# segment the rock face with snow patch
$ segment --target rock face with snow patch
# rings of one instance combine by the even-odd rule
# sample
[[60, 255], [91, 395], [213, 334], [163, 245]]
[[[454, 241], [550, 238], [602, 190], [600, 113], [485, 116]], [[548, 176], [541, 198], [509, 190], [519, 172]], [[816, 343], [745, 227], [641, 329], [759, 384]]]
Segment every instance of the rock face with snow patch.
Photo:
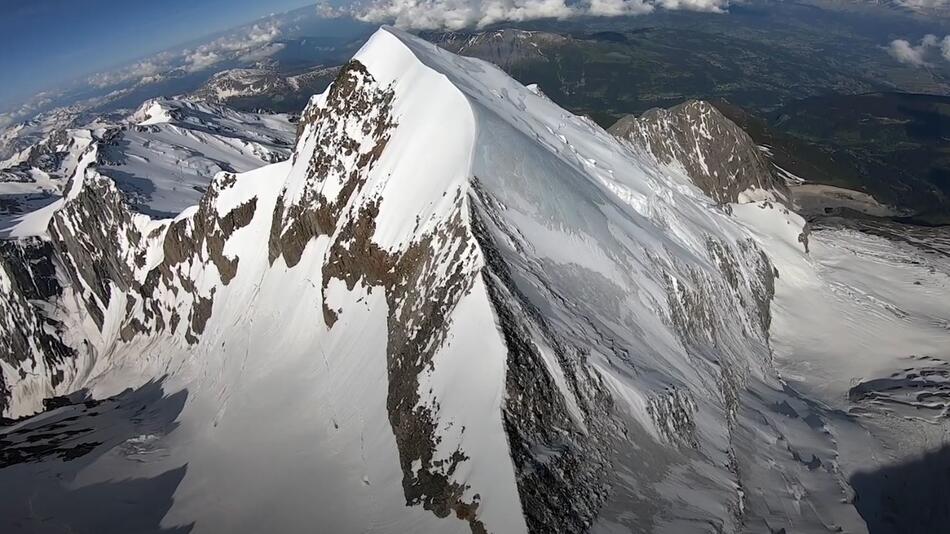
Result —
[[788, 191], [782, 180], [777, 177], [771, 164], [748, 134], [707, 102], [693, 100], [668, 109], [651, 109], [639, 117], [627, 116], [620, 119], [608, 130], [613, 134], [647, 151], [662, 165], [679, 164], [701, 190], [720, 203], [754, 200], [775, 197], [780, 200], [788, 199]]
[[[40, 410], [45, 399], [85, 389], [99, 399], [160, 384], [167, 394], [188, 397], [171, 417], [148, 395], [135, 413], [173, 421], [131, 438], [105, 435], [94, 417], [138, 395], [127, 393], [90, 414], [70, 407], [97, 438], [69, 449], [89, 463], [79, 475], [62, 462], [16, 462], [15, 471], [1, 470], [0, 531], [36, 520], [23, 511], [64, 502], [50, 487], [175, 475], [153, 503], [103, 491], [99, 499], [135, 509], [167, 509], [161, 525], [210, 532], [300, 531], [317, 525], [329, 532], [595, 532], [618, 531], [729, 532], [859, 530], [863, 523], [848, 499], [850, 490], [838, 466], [846, 433], [860, 433], [860, 425], [797, 392], [778, 376], [771, 347], [772, 303], [781, 277], [749, 224], [710, 203], [683, 168], [664, 164], [518, 84], [489, 63], [453, 55], [398, 30], [381, 28], [323, 93], [313, 97], [302, 115], [292, 157], [248, 172], [218, 172], [197, 205], [168, 220], [137, 213], [107, 174], [95, 142], [82, 152], [63, 196], [27, 220], [42, 232], [8, 243], [2, 254], [0, 328], [10, 342], [0, 346], [4, 416], [24, 416]], [[742, 215], [775, 218], [782, 233], [801, 229], [801, 221], [763, 202]], [[167, 109], [145, 108], [141, 123], [178, 121]], [[60, 508], [57, 514], [79, 531], [85, 519]], [[28, 476], [34, 491], [6, 491], [20, 483]]]
[[457, 54], [480, 58], [507, 69], [521, 61], [528, 60], [548, 60], [543, 50], [570, 44], [571, 38], [559, 34], [539, 31], [528, 31], [510, 28], [500, 30], [472, 32], [450, 32], [422, 33], [423, 37], [443, 48]]
[[194, 96], [211, 102], [224, 103], [230, 99], [272, 93], [287, 92], [290, 88], [285, 79], [279, 75], [276, 69], [263, 65], [256, 68], [236, 69], [225, 70], [217, 73], [201, 88], [194, 92]]

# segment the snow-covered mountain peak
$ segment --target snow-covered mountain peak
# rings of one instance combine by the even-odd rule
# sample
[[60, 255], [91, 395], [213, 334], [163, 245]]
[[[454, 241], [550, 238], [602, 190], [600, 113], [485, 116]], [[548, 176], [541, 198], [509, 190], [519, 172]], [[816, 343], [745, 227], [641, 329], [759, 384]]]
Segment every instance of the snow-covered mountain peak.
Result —
[[[731, 213], [701, 191], [681, 165], [658, 163], [655, 156], [564, 110], [483, 61], [458, 57], [397, 29], [381, 28], [303, 112], [291, 158], [243, 172], [218, 171], [197, 204], [172, 217], [155, 219], [131, 209], [93, 143], [67, 195], [49, 215], [48, 234], [0, 246], [0, 403], [6, 415], [32, 414], [48, 397], [85, 389], [98, 399], [159, 382], [167, 395], [185, 397], [173, 415], [151, 407], [176, 425], [146, 425], [138, 415], [127, 422], [137, 440], [95, 434], [95, 443], [29, 452], [25, 470], [39, 484], [79, 477], [70, 462], [50, 463], [45, 455], [84, 454], [84, 482], [142, 479], [147, 486], [156, 473], [178, 473], [154, 492], [167, 508], [161, 524], [214, 532], [296, 531], [316, 525], [329, 532], [574, 532], [623, 530], [694, 531], [826, 530], [829, 524], [855, 531], [861, 524], [837, 465], [862, 430], [855, 421], [801, 395], [777, 374], [771, 346], [772, 298], [788, 281], [821, 286], [799, 241], [804, 221], [777, 204], [751, 202]], [[134, 132], [158, 135], [170, 128], [210, 128], [227, 110], [155, 101], [145, 107]], [[105, 402], [98, 420], [126, 417]], [[19, 492], [10, 492], [12, 509], [29, 510]], [[36, 517], [0, 514], [29, 525]]]
[[[446, 475], [440, 464], [456, 469], [498, 461], [505, 439], [468, 447], [465, 435], [441, 428], [474, 428], [480, 421], [450, 392], [461, 386], [453, 367], [472, 365], [450, 342], [457, 328], [476, 328], [459, 309], [492, 309], [503, 326], [496, 346], [509, 346], [509, 353], [484, 353], [478, 360], [496, 370], [512, 364], [511, 346], [519, 346], [522, 370], [509, 376], [473, 371], [488, 389], [473, 392], [467, 406], [493, 406], [489, 398], [503, 388], [522, 401], [505, 410], [522, 498], [547, 500], [527, 509], [529, 528], [575, 529], [592, 519], [603, 502], [613, 421], [593, 418], [613, 391], [628, 400], [623, 409], [660, 442], [699, 443], [717, 433], [695, 426], [693, 411], [723, 410], [693, 399], [693, 388], [740, 388], [747, 375], [764, 376], [770, 368], [765, 344], [772, 269], [760, 251], [682, 175], [663, 173], [588, 120], [574, 117], [482, 61], [454, 56], [398, 30], [383, 28], [345, 66], [330, 91], [313, 99], [302, 118], [294, 163], [279, 194], [270, 233], [269, 262], [299, 270], [313, 253], [323, 257], [322, 318], [332, 333], [352, 314], [350, 298], [331, 291], [339, 279], [350, 292], [362, 285], [381, 286], [392, 307], [389, 314], [390, 421], [394, 426], [409, 498], [440, 515], [444, 509], [468, 519], [473, 529], [510, 524], [513, 511], [500, 505], [472, 470], [472, 480]], [[555, 467], [540, 464], [532, 448], [552, 439], [550, 424], [578, 431], [572, 451], [561, 456], [562, 482], [553, 481]], [[724, 356], [712, 346], [732, 346], [728, 376], [684, 364], [686, 345], [717, 360]], [[616, 366], [634, 352], [648, 378], [634, 386]], [[557, 394], [525, 391], [549, 372]], [[714, 300], [734, 301], [739, 313], [724, 314], [710, 306]], [[590, 353], [591, 339], [612, 339], [609, 350]], [[550, 494], [533, 496], [534, 487], [550, 485]], [[675, 424], [668, 417], [685, 409]], [[543, 278], [544, 286], [527, 291]]]
[[[691, 180], [682, 173], [659, 172], [652, 162], [635, 154], [587, 119], [566, 112], [548, 99], [514, 81], [495, 66], [477, 59], [457, 56], [394, 28], [385, 27], [376, 33], [354, 57], [354, 61], [364, 65], [377, 85], [393, 90], [392, 118], [412, 135], [382, 157], [381, 165], [402, 173], [407, 166], [398, 164], [407, 160], [428, 162], [420, 172], [413, 168], [406, 183], [399, 175], [388, 177], [386, 183], [399, 183], [413, 188], [405, 202], [417, 202], [417, 206], [398, 206], [398, 213], [422, 213], [448, 190], [459, 187], [471, 176], [481, 177], [479, 166], [505, 164], [498, 161], [486, 161], [476, 156], [492, 152], [487, 146], [509, 152], [504, 146], [538, 145], [544, 154], [540, 161], [555, 160], [561, 171], [589, 187], [606, 188], [624, 197], [626, 207], [661, 225], [669, 224], [668, 218], [689, 218], [700, 226], [717, 224], [710, 217], [702, 196], [690, 188]], [[557, 181], [546, 177], [519, 173], [522, 184], [498, 184], [501, 190], [514, 185], [527, 186], [532, 180], [551, 188]], [[527, 155], [506, 154], [517, 158], [522, 164], [531, 161]], [[401, 185], [382, 197], [389, 198], [402, 190]], [[675, 201], [681, 194], [692, 200]], [[688, 237], [672, 233], [674, 239]], [[386, 188], [381, 182], [372, 188]], [[402, 227], [398, 223], [386, 227]]]
[[136, 125], [145, 126], [156, 124], [167, 123], [180, 118], [180, 115], [176, 114], [171, 106], [167, 105], [163, 106], [160, 100], [151, 100], [144, 103], [130, 118]]

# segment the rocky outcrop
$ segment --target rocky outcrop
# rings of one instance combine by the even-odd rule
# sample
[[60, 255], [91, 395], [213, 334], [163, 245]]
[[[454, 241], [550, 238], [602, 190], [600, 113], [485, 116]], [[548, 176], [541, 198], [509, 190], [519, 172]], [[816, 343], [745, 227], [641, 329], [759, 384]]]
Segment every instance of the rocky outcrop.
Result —
[[142, 246], [142, 234], [132, 220], [133, 215], [113, 182], [97, 174], [91, 173], [87, 176], [78, 175], [72, 179], [83, 183], [69, 186], [79, 190], [77, 194], [64, 203], [62, 209], [53, 216], [48, 229], [58, 261], [62, 262], [70, 284], [74, 288], [100, 330], [104, 327], [105, 313], [113, 298], [113, 289], [122, 292], [128, 292], [133, 281], [133, 264], [132, 257]]
[[779, 178], [770, 162], [747, 133], [707, 102], [693, 100], [668, 109], [652, 109], [637, 117], [630, 115], [622, 118], [609, 128], [609, 132], [648, 153], [662, 165], [681, 165], [683, 170], [701, 190], [718, 203], [771, 199], [783, 201], [788, 198], [788, 191], [783, 181]]
[[34, 302], [44, 302], [57, 298], [62, 290], [56, 278], [56, 270], [52, 262], [53, 255], [48, 243], [38, 240], [29, 240], [20, 243], [10, 242], [0, 242], [0, 341], [0, 367], [4, 372], [0, 373], [0, 415], [5, 414], [10, 406], [11, 382], [22, 381], [30, 375], [38, 373], [45, 375], [38, 382], [47, 381], [53, 389], [62, 382], [64, 375], [59, 366], [75, 358], [75, 351], [61, 340], [63, 326], [42, 307], [35, 306]]
[[[473, 204], [472, 229], [485, 260], [485, 267], [481, 270], [507, 349], [506, 400], [503, 416], [520, 496], [529, 531], [540, 533], [585, 532], [592, 526], [609, 492], [609, 477], [612, 464], [611, 448], [621, 440], [625, 430], [614, 412], [613, 398], [601, 380], [585, 362], [591, 347], [560, 334], [545, 320], [543, 314], [518, 287], [497, 240], [507, 241], [514, 236], [506, 235], [497, 201], [476, 182], [472, 195]], [[568, 402], [539, 349], [542, 344], [552, 347], [559, 366], [564, 371], [570, 398], [574, 399], [582, 413], [572, 414]]]
[[[332, 278], [343, 280], [351, 291], [357, 282], [384, 289], [389, 310], [387, 351], [388, 383], [387, 409], [399, 452], [407, 505], [421, 505], [439, 517], [446, 517], [451, 513], [468, 522], [474, 534], [486, 533], [485, 526], [477, 519], [478, 499], [467, 501], [462, 498], [467, 487], [453, 480], [452, 475], [461, 463], [468, 459], [464, 450], [456, 449], [447, 460], [436, 458], [436, 448], [440, 442], [435, 417], [439, 405], [420, 404], [420, 381], [445, 339], [452, 321], [452, 313], [462, 296], [470, 290], [476, 274], [477, 249], [470, 239], [462, 214], [462, 196], [457, 196], [455, 214], [431, 233], [422, 236], [405, 250], [395, 253], [384, 251], [372, 241], [378, 204], [369, 204], [348, 220], [336, 235], [323, 268], [324, 291]], [[330, 327], [336, 320], [336, 313], [324, 304], [324, 315]], [[449, 273], [443, 273], [441, 267], [448, 265]]]
[[[377, 87], [370, 75], [360, 63], [352, 61], [343, 66], [323, 105], [311, 105], [304, 113], [298, 126], [298, 137], [307, 130], [308, 135], [304, 143], [312, 150], [303, 182], [283, 191], [274, 214], [269, 245], [269, 258], [272, 264], [280, 256], [291, 267], [297, 264], [306, 245], [316, 236], [332, 234], [343, 209], [363, 183], [388, 142], [390, 131], [395, 125], [391, 116], [392, 91]], [[331, 194], [324, 195], [325, 184], [330, 184]]]
[[[5, 341], [0, 346], [0, 359], [11, 366], [2, 373], [7, 381], [13, 376], [31, 377], [29, 402], [37, 403], [44, 397], [65, 392], [59, 390], [95, 361], [96, 356], [118, 341], [127, 342], [140, 335], [152, 335], [163, 332], [182, 335], [188, 343], [195, 344], [212, 312], [215, 287], [203, 287], [208, 270], [224, 286], [236, 275], [238, 260], [223, 253], [230, 234], [249, 223], [256, 209], [255, 198], [220, 215], [216, 201], [221, 191], [233, 186], [234, 176], [223, 172], [212, 183], [194, 214], [171, 222], [155, 222], [144, 215], [135, 213], [114, 182], [96, 171], [96, 144], [84, 151], [83, 160], [66, 189], [68, 193], [50, 219], [46, 236], [5, 241], [0, 244], [2, 273], [7, 302], [0, 315]], [[0, 406], [7, 410], [12, 392], [6, 386], [0, 393]], [[64, 339], [65, 321], [75, 330], [71, 345]], [[91, 320], [92, 331], [82, 331], [86, 316]], [[78, 309], [65, 309], [75, 303]]]

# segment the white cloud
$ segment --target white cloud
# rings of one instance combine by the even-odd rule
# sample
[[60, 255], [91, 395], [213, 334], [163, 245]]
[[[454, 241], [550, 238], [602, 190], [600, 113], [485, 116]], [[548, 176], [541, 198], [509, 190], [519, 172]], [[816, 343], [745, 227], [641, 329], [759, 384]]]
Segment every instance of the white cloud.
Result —
[[591, 0], [587, 12], [589, 15], [611, 17], [618, 16], [646, 14], [654, 11], [654, 6], [641, 0]]
[[281, 29], [279, 24], [275, 20], [267, 23], [255, 24], [248, 29], [246, 33], [239, 33], [223, 37], [213, 41], [206, 46], [221, 50], [230, 51], [244, 51], [268, 44], [277, 39], [281, 34]]
[[195, 72], [203, 70], [219, 62], [224, 59], [216, 50], [204, 50], [200, 49], [185, 56], [185, 70], [189, 72]]
[[177, 54], [165, 52], [116, 70], [94, 74], [86, 80], [93, 86], [103, 88], [130, 81], [138, 82], [144, 79], [150, 79], [170, 69], [171, 65]]
[[275, 21], [268, 21], [247, 27], [191, 49], [164, 52], [119, 69], [94, 74], [86, 80], [90, 85], [101, 88], [110, 87], [125, 83], [146, 84], [161, 80], [163, 75], [177, 68], [182, 68], [188, 72], [201, 71], [225, 60], [236, 59], [247, 62], [258, 61], [282, 49], [283, 45], [274, 42], [281, 34], [281, 26]]
[[950, 0], [897, 0], [897, 3], [913, 10], [924, 10], [936, 8], [940, 8], [944, 6], [950, 6]]
[[562, 19], [567, 18], [575, 14], [574, 9], [566, 4], [564, 0], [489, 0], [482, 3], [484, 10], [478, 22], [479, 27], [503, 21], [520, 21], [544, 18], [553, 18]]
[[910, 42], [904, 39], [895, 39], [888, 45], [887, 50], [889, 54], [900, 62], [919, 67], [930, 65], [928, 57], [935, 56], [939, 53], [945, 60], [950, 61], [950, 35], [945, 36], [941, 41], [936, 35], [928, 34], [923, 37], [917, 45], [914, 45]]
[[913, 46], [909, 41], [901, 39], [896, 39], [891, 42], [888, 50], [891, 55], [900, 62], [920, 66], [926, 64], [923, 58], [925, 50], [923, 45]]
[[555, 18], [562, 19], [574, 15], [575, 11], [562, 0], [378, 0], [366, 8], [356, 8], [356, 17], [367, 22], [382, 23], [390, 22], [400, 27], [427, 30], [443, 29], [456, 30], [471, 27], [483, 27], [497, 22], [508, 21], [520, 21], [544, 18]]
[[317, 3], [316, 8], [318, 16], [325, 18], [340, 18], [349, 15], [349, 13], [347, 9], [331, 5], [328, 1], [322, 1]]
[[717, 13], [723, 13], [728, 10], [729, 4], [729, 0], [658, 0], [656, 3], [666, 9], [673, 10], [684, 10]]
[[360, 20], [375, 23], [390, 23], [403, 28], [422, 30], [481, 28], [497, 22], [515, 22], [547, 18], [564, 19], [577, 16], [624, 16], [646, 14], [658, 7], [670, 10], [689, 10], [722, 13], [727, 11], [730, 0], [583, 0], [577, 3], [566, 0], [375, 0], [368, 4], [353, 8], [353, 15]]
[[279, 51], [283, 47], [276, 47], [273, 43], [281, 34], [280, 25], [274, 21], [267, 23], [253, 25], [245, 31], [225, 36], [200, 46], [194, 50], [185, 52], [184, 67], [188, 72], [194, 72], [206, 69], [224, 60], [236, 58], [243, 59], [249, 57], [248, 61], [255, 61]]
[[264, 46], [252, 50], [239, 57], [240, 61], [248, 63], [260, 61], [277, 53], [287, 46], [283, 43], [271, 43]]

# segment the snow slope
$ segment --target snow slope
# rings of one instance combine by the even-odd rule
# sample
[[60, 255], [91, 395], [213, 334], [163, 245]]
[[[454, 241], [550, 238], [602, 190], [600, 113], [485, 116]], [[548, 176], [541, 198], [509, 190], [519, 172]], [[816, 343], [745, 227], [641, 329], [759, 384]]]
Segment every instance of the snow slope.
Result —
[[179, 98], [149, 100], [129, 116], [120, 120], [100, 119], [79, 128], [65, 128], [54, 130], [41, 141], [28, 147], [0, 166], [0, 234], [18, 237], [43, 233], [46, 224], [41, 223], [38, 229], [27, 223], [29, 213], [44, 206], [48, 213], [78, 169], [81, 159], [93, 149], [99, 171], [111, 178], [137, 210], [157, 217], [174, 215], [199, 201], [208, 184], [218, 171], [242, 172], [285, 159], [290, 155], [295, 127], [289, 116], [282, 114], [269, 115], [238, 112], [223, 106]]
[[258, 168], [264, 163], [272, 163], [288, 158], [292, 146], [295, 127], [284, 114], [273, 115], [241, 113], [219, 105], [193, 102], [186, 99], [164, 99], [147, 101], [130, 118], [131, 126], [116, 137], [109, 138], [103, 151], [103, 172], [112, 178], [133, 202], [148, 213], [173, 215], [198, 202], [211, 177], [220, 171], [242, 172]]
[[923, 248], [906, 241], [862, 231], [852, 225], [823, 224], [808, 235], [808, 255], [801, 254], [798, 236], [789, 229], [804, 225], [797, 215], [778, 212], [772, 205], [736, 205], [736, 215], [755, 234], [780, 271], [773, 307], [772, 345], [782, 377], [800, 391], [834, 409], [850, 412], [876, 440], [849, 444], [863, 453], [851, 459], [850, 471], [867, 470], [875, 465], [895, 462], [947, 444], [948, 430], [942, 420], [947, 412], [945, 389], [947, 380], [946, 357], [950, 348], [950, 302], [946, 299], [950, 286], [950, 257], [934, 248]]
[[[514, 81], [489, 63], [456, 56], [398, 30], [382, 27], [303, 112], [291, 158], [246, 172], [218, 172], [199, 202], [174, 218], [155, 220], [132, 209], [92, 150], [39, 237], [23, 238], [0, 251], [2, 408], [7, 417], [35, 413], [46, 398], [84, 389], [101, 404], [59, 400], [65, 406], [0, 430], [0, 439], [18, 454], [0, 474], [4, 495], [0, 526], [38, 531], [58, 528], [29, 511], [39, 509], [78, 530], [123, 531], [132, 516], [152, 530], [203, 532], [662, 532], [863, 531], [864, 526], [843, 466], [866, 427], [826, 402], [821, 392], [782, 379], [770, 342], [796, 342], [772, 312], [772, 295], [811, 273], [800, 218], [767, 202], [720, 207], [675, 166], [666, 166]], [[149, 129], [175, 123], [174, 111], [163, 107], [142, 116]], [[103, 510], [123, 510], [100, 518], [83, 515], [73, 504], [90, 498]], [[47, 422], [78, 431], [55, 439], [41, 434]], [[57, 442], [38, 450], [22, 447], [25, 435]]]

